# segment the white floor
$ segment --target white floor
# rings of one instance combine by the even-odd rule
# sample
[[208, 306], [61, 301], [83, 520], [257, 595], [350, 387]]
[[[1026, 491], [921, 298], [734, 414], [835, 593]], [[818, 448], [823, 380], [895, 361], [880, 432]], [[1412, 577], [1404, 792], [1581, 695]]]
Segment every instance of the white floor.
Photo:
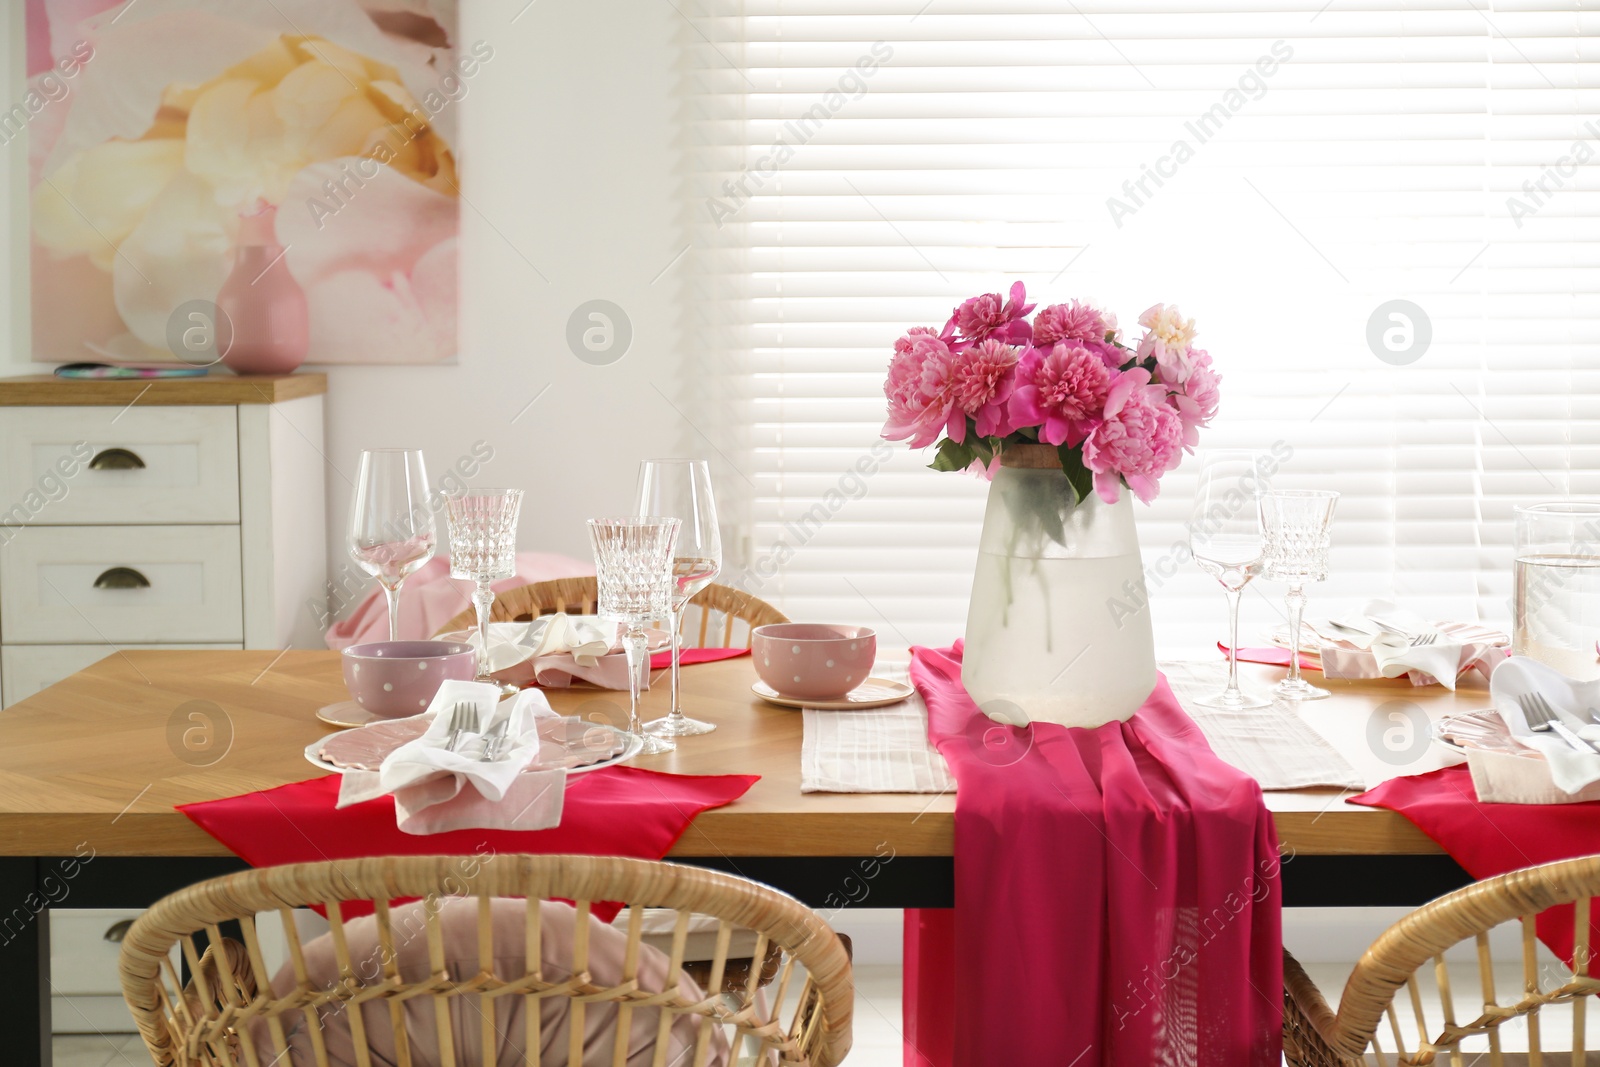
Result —
[[53, 1042], [55, 1067], [144, 1067], [151, 1061], [140, 1037], [133, 1034], [117, 1035], [57, 1035]]

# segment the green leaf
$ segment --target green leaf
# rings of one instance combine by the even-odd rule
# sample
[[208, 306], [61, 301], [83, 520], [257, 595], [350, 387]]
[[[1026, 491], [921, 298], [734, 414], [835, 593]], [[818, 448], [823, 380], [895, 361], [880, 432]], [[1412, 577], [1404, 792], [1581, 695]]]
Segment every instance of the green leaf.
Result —
[[1093, 474], [1084, 465], [1082, 459], [1081, 446], [1072, 446], [1062, 445], [1057, 448], [1063, 471], [1077, 496], [1077, 502], [1081, 503], [1093, 489]]
[[930, 468], [939, 471], [961, 471], [970, 466], [977, 456], [970, 444], [959, 444], [949, 438], [944, 438], [939, 443], [935, 459], [929, 464]]

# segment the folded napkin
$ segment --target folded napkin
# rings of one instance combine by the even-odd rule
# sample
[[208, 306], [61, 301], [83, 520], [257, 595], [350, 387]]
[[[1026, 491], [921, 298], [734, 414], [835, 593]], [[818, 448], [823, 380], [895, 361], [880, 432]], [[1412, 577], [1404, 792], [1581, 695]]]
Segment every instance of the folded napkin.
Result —
[[[1547, 770], [1539, 767], [1538, 761], [1522, 759], [1517, 762], [1529, 765], [1527, 774], [1539, 774], [1547, 785], [1552, 785], [1567, 797], [1536, 797], [1522, 802], [1558, 802], [1589, 798], [1581, 795], [1587, 786], [1600, 781], [1600, 752], [1586, 754], [1576, 750], [1553, 732], [1533, 732], [1518, 699], [1534, 693], [1542, 695], [1563, 723], [1586, 740], [1600, 740], [1600, 726], [1596, 726], [1591, 712], [1600, 707], [1600, 680], [1583, 682], [1572, 680], [1546, 664], [1526, 657], [1514, 656], [1506, 660], [1491, 676], [1490, 689], [1492, 703], [1518, 742], [1542, 753]], [[1480, 753], [1476, 761], [1481, 767], [1489, 761]], [[1469, 749], [1469, 768], [1475, 761]], [[1474, 770], [1475, 783], [1481, 772]]]
[[[489, 662], [491, 673], [500, 681], [520, 686], [536, 685], [547, 688], [567, 688], [577, 680], [604, 688], [622, 690], [628, 689], [627, 660], [621, 645], [619, 623], [612, 617], [580, 616], [558, 613], [522, 623], [490, 623]], [[652, 652], [669, 646], [670, 635], [661, 629], [647, 630], [648, 647]], [[482, 646], [476, 629], [440, 636], [469, 643], [475, 650]], [[640, 666], [640, 687], [649, 689], [649, 666]]]
[[[1325, 677], [1354, 679], [1378, 677], [1391, 678], [1407, 676], [1414, 685], [1440, 684], [1454, 691], [1459, 675], [1476, 668], [1487, 676], [1503, 654], [1497, 650], [1503, 636], [1472, 624], [1433, 623], [1386, 600], [1372, 600], [1362, 609], [1328, 621], [1318, 649]], [[1415, 638], [1430, 637], [1430, 643], [1414, 644]]]
[[[560, 720], [540, 691], [528, 689], [502, 702], [495, 686], [449, 679], [443, 683], [425, 715], [431, 719], [426, 733], [386, 756], [377, 771], [351, 770], [344, 773], [337, 807], [343, 808], [388, 794], [394, 795], [398, 827], [404, 832], [421, 835], [471, 828], [519, 830], [541, 829], [559, 824], [563, 806], [566, 769], [560, 766], [532, 771], [524, 770], [541, 755], [540, 719]], [[448, 746], [453, 731], [453, 709], [461, 704], [471, 707], [471, 725], [452, 751]], [[483, 760], [488, 742], [484, 735], [499, 728], [505, 722], [505, 737], [493, 759]]]
[[579, 667], [593, 667], [619, 644], [619, 624], [614, 618], [595, 616], [572, 616], [562, 612], [530, 620], [520, 643], [529, 650], [529, 659], [561, 653], [569, 655]]

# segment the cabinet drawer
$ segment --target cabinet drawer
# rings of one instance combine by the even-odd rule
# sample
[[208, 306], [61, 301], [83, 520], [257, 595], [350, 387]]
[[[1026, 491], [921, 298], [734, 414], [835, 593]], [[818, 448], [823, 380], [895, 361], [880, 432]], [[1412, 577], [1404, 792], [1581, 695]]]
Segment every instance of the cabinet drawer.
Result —
[[243, 648], [241, 644], [191, 644], [123, 644], [119, 646], [104, 644], [29, 645], [0, 647], [0, 707], [9, 707], [122, 649], [187, 649], [236, 650]]
[[64, 894], [62, 909], [52, 908], [50, 920], [51, 981], [54, 993], [63, 995], [120, 993], [118, 969], [120, 940], [107, 940], [107, 933], [116, 936], [118, 924], [136, 919], [142, 912], [103, 909], [81, 910], [71, 908], [73, 883], [62, 877], [52, 864], [46, 867], [47, 872], [55, 874]]
[[8, 408], [0, 419], [0, 513], [0, 524], [234, 523], [239, 521], [237, 416], [234, 407], [133, 407]]
[[238, 526], [138, 526], [64, 527], [36, 526], [1, 532], [12, 539], [0, 554], [0, 638], [7, 644], [174, 642], [236, 643], [243, 640], [240, 544]]

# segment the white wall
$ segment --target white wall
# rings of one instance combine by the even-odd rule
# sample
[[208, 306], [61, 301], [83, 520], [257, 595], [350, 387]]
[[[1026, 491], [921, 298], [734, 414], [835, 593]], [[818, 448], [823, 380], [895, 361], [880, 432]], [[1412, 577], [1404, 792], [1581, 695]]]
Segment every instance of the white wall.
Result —
[[[679, 394], [679, 313], [686, 256], [655, 281], [688, 241], [676, 191], [678, 130], [673, 94], [682, 22], [670, 4], [633, 0], [621, 5], [536, 1], [515, 19], [522, 2], [464, 3], [460, 39], [468, 47], [481, 40], [495, 49], [461, 104], [458, 152], [464, 175], [460, 353], [456, 365], [437, 367], [330, 367], [328, 373], [326, 469], [331, 567], [343, 566], [343, 535], [357, 455], [363, 447], [423, 447], [434, 479], [482, 439], [496, 452], [477, 482], [525, 488], [521, 547], [590, 556], [582, 520], [626, 507], [639, 458], [694, 449], [697, 437], [672, 406], [687, 407]], [[626, 357], [608, 367], [585, 364], [568, 351], [566, 320], [577, 305], [596, 298], [616, 302], [632, 320], [633, 340]], [[27, 308], [15, 254], [0, 263], [0, 313], [21, 339]], [[0, 193], [22, 198], [25, 144], [21, 138], [0, 150], [13, 155], [0, 176]], [[16, 17], [6, 21], [5, 84], [19, 97], [21, 50]], [[29, 362], [25, 345], [12, 342], [0, 356], [0, 375], [39, 373], [52, 367]], [[13, 251], [26, 241], [25, 214], [0, 211], [0, 242]]]

